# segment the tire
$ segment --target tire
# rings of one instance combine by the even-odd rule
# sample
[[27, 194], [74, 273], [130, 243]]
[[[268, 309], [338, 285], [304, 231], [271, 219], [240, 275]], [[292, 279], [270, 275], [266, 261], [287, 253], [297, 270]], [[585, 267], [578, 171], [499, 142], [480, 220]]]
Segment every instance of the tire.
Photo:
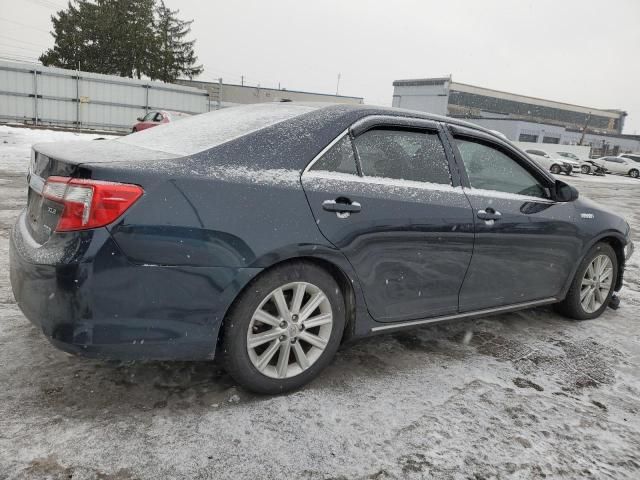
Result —
[[[562, 302], [556, 304], [556, 309], [564, 315], [570, 318], [578, 320], [584, 320], [596, 318], [606, 309], [613, 294], [618, 272], [618, 264], [617, 257], [612, 247], [606, 243], [600, 242], [593, 246], [589, 251], [579, 266], [566, 297]], [[583, 302], [590, 298], [590, 293], [581, 301], [581, 295], [585, 290], [591, 288], [587, 285], [583, 286], [583, 280], [587, 282], [587, 275], [587, 271], [595, 260], [604, 256], [609, 259], [610, 265], [608, 292], [605, 296], [600, 286], [600, 300], [604, 299], [601, 305], [593, 305], [593, 309], [589, 308], [585, 308]], [[599, 279], [595, 286], [591, 287], [594, 291], [602, 281], [607, 283], [602, 274], [597, 277]], [[594, 294], [593, 299], [598, 302], [598, 295]], [[607, 271], [606, 267], [603, 271]]]
[[[346, 319], [344, 298], [336, 281], [328, 272], [310, 262], [293, 262], [268, 270], [255, 279], [240, 295], [226, 317], [222, 335], [223, 363], [229, 374], [246, 389], [262, 394], [277, 394], [297, 389], [314, 379], [332, 360], [340, 344]], [[303, 290], [299, 307], [294, 306], [297, 289]], [[322, 299], [317, 308], [310, 304], [315, 297]], [[254, 336], [254, 341], [257, 345], [249, 348], [249, 336]], [[311, 320], [325, 324], [309, 327]], [[282, 300], [287, 311], [282, 314]], [[276, 299], [280, 300], [280, 309], [276, 304]], [[283, 359], [287, 354], [286, 367]], [[328, 315], [332, 321], [327, 323]], [[312, 340], [314, 345], [307, 341]]]
[[633, 169], [629, 171], [629, 176], [633, 178], [638, 178], [640, 174], [638, 170], [637, 169]]
[[555, 164], [550, 167], [551, 174], [552, 173], [557, 175], [561, 173], [561, 169], [559, 165]]
[[585, 174], [589, 174], [591, 170], [589, 166], [585, 165], [584, 164], [581, 168], [581, 173], [587, 175]]

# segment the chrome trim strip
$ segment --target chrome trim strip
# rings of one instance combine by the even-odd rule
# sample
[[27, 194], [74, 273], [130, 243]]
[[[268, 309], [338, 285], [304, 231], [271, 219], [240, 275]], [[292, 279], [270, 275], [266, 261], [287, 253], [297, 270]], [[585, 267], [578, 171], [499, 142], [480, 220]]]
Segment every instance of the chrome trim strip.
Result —
[[559, 203], [554, 200], [518, 194], [516, 193], [509, 193], [491, 190], [472, 188], [474, 187], [464, 187], [464, 191], [469, 195], [499, 199], [512, 200], [533, 202], [537, 203], [554, 204]]
[[306, 178], [311, 179], [316, 178], [320, 179], [339, 180], [370, 185], [383, 185], [393, 187], [402, 187], [433, 191], [449, 192], [464, 195], [462, 187], [455, 187], [450, 184], [440, 184], [429, 182], [422, 182], [409, 180], [388, 178], [387, 177], [361, 176], [353, 174], [348, 174], [337, 172], [314, 170], [307, 173]]
[[45, 180], [41, 177], [33, 173], [29, 173], [29, 187], [31, 188], [37, 193], [41, 195], [43, 191], [45, 182]]
[[342, 132], [317, 154], [305, 168], [302, 173], [303, 176], [320, 158], [349, 132], [349, 127]]
[[559, 301], [554, 297], [550, 297], [545, 299], [520, 303], [480, 310], [451, 315], [437, 317], [426, 319], [416, 320], [404, 322], [392, 323], [385, 325], [371, 328], [371, 332], [381, 331], [394, 329], [411, 326], [422, 325], [449, 320], [467, 318], [465, 317], [488, 315], [499, 313], [506, 311], [532, 307]]

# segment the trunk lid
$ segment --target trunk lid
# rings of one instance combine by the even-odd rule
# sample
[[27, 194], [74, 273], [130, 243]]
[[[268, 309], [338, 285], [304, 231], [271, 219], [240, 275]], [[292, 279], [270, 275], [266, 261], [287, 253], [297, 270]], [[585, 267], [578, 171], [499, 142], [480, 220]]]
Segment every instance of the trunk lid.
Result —
[[[135, 163], [141, 161], [163, 160], [176, 158], [175, 154], [168, 153], [130, 145], [109, 140], [95, 141], [78, 141], [41, 144], [35, 145], [32, 150], [28, 176], [28, 194], [26, 223], [30, 234], [38, 244], [43, 244], [50, 238], [56, 227], [62, 213], [63, 205], [43, 196], [43, 189], [47, 179], [51, 176], [56, 176], [78, 178], [94, 178], [93, 170], [97, 167], [120, 162]], [[112, 181], [127, 181], [121, 178], [113, 178]]]

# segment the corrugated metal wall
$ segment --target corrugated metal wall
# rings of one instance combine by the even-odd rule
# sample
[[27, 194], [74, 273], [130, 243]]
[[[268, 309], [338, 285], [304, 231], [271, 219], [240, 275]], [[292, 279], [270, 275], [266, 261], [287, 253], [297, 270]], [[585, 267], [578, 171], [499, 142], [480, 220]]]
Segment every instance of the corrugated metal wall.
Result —
[[196, 88], [150, 81], [136, 80], [120, 77], [47, 67], [26, 63], [0, 61], [0, 120], [15, 121], [37, 125], [50, 125], [79, 128], [89, 128], [109, 130], [129, 130], [138, 117], [150, 110], [161, 109], [197, 114], [209, 110], [209, 96], [207, 92]]

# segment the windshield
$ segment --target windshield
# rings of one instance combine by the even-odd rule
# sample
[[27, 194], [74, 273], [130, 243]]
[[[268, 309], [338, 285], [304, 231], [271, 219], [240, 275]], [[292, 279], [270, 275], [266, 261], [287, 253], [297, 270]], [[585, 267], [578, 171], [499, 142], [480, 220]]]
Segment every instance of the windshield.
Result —
[[211, 148], [239, 137], [314, 110], [319, 107], [314, 106], [286, 103], [264, 103], [228, 108], [185, 118], [180, 121], [165, 124], [130, 135], [121, 138], [115, 141], [183, 156], [194, 154]]

